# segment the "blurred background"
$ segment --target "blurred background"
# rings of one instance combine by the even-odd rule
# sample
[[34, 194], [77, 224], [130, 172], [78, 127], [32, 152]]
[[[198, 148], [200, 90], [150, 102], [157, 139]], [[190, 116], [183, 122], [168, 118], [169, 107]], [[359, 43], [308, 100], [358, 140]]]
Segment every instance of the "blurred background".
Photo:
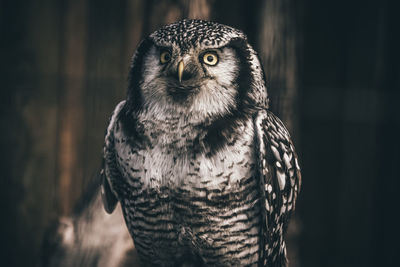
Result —
[[1, 205], [0, 236], [1, 266], [42, 266], [42, 251], [44, 235], [60, 217], [73, 217], [84, 193], [96, 179], [100, 164], [104, 132], [108, 118], [116, 104], [125, 97], [130, 59], [140, 39], [164, 24], [183, 18], [205, 18], [242, 29], [258, 52], [263, 62], [268, 80], [273, 111], [289, 126], [299, 154], [303, 175], [303, 186], [294, 220], [288, 232], [291, 266], [395, 266], [398, 251], [399, 175], [399, 105], [400, 83], [399, 52], [399, 3], [387, 0], [378, 1], [256, 0], [252, 1], [206, 0], [114, 0], [40, 0], [1, 0], [0, 4], [1, 72], [0, 104], [1, 128], [1, 180], [0, 189]]

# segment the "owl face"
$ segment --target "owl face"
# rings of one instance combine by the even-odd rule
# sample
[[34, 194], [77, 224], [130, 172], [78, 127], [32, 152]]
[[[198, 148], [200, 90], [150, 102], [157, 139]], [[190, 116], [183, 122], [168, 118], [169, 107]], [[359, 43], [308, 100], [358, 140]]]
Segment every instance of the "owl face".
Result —
[[168, 47], [161, 47], [153, 45], [149, 50], [143, 61], [143, 80], [141, 86], [141, 90], [145, 107], [149, 109], [161, 109], [166, 112], [171, 109], [183, 110], [187, 113], [202, 115], [224, 114], [235, 106], [235, 100], [237, 93], [237, 85], [235, 82], [239, 73], [239, 64], [237, 55], [234, 49], [228, 47], [214, 48], [192, 48], [186, 51], [182, 51], [180, 47], [176, 45], [172, 45]]
[[128, 101], [133, 111], [144, 110], [156, 116], [173, 116], [184, 114], [204, 119], [217, 116], [222, 116], [236, 112], [249, 106], [266, 103], [267, 95], [261, 66], [255, 52], [247, 42], [246, 36], [240, 31], [230, 27], [216, 23], [199, 20], [183, 20], [160, 29], [149, 36], [141, 43], [135, 54], [130, 74], [130, 85], [128, 91]]

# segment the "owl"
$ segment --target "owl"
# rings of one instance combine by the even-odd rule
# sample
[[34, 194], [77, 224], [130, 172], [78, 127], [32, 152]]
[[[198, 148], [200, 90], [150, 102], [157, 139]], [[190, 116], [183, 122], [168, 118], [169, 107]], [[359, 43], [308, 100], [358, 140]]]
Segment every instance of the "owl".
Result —
[[151, 34], [140, 43], [133, 58], [128, 83], [127, 99], [117, 105], [112, 115], [106, 132], [102, 176], [102, 194], [104, 207], [110, 214], [120, 202], [126, 224], [143, 266], [287, 266], [287, 261], [284, 235], [300, 189], [301, 177], [297, 156], [289, 134], [282, 122], [268, 110], [268, 98], [264, 72], [257, 55], [248, 42], [245, 34], [237, 29], [217, 23], [200, 20], [183, 20], [163, 27]]

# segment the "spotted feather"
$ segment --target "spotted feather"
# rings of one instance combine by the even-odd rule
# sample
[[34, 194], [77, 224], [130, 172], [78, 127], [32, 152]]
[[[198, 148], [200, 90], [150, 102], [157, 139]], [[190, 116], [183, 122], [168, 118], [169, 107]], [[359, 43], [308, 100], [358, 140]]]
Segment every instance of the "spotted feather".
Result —
[[264, 110], [257, 113], [255, 118], [256, 140], [258, 155], [258, 164], [261, 190], [265, 200], [263, 213], [265, 213], [262, 230], [263, 240], [263, 247], [261, 260], [264, 266], [287, 266], [286, 245], [284, 239], [284, 235], [289, 222], [290, 217], [295, 208], [295, 205], [301, 184], [301, 174], [297, 156], [289, 133], [281, 121], [270, 111]]

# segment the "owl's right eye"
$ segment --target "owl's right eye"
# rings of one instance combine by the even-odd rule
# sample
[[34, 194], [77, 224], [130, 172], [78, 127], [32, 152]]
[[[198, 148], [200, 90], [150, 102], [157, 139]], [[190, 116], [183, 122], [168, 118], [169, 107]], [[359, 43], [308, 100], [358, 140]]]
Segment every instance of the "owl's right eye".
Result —
[[171, 56], [170, 52], [166, 51], [163, 51], [160, 55], [160, 61], [163, 65], [164, 64], [170, 61], [171, 60]]

